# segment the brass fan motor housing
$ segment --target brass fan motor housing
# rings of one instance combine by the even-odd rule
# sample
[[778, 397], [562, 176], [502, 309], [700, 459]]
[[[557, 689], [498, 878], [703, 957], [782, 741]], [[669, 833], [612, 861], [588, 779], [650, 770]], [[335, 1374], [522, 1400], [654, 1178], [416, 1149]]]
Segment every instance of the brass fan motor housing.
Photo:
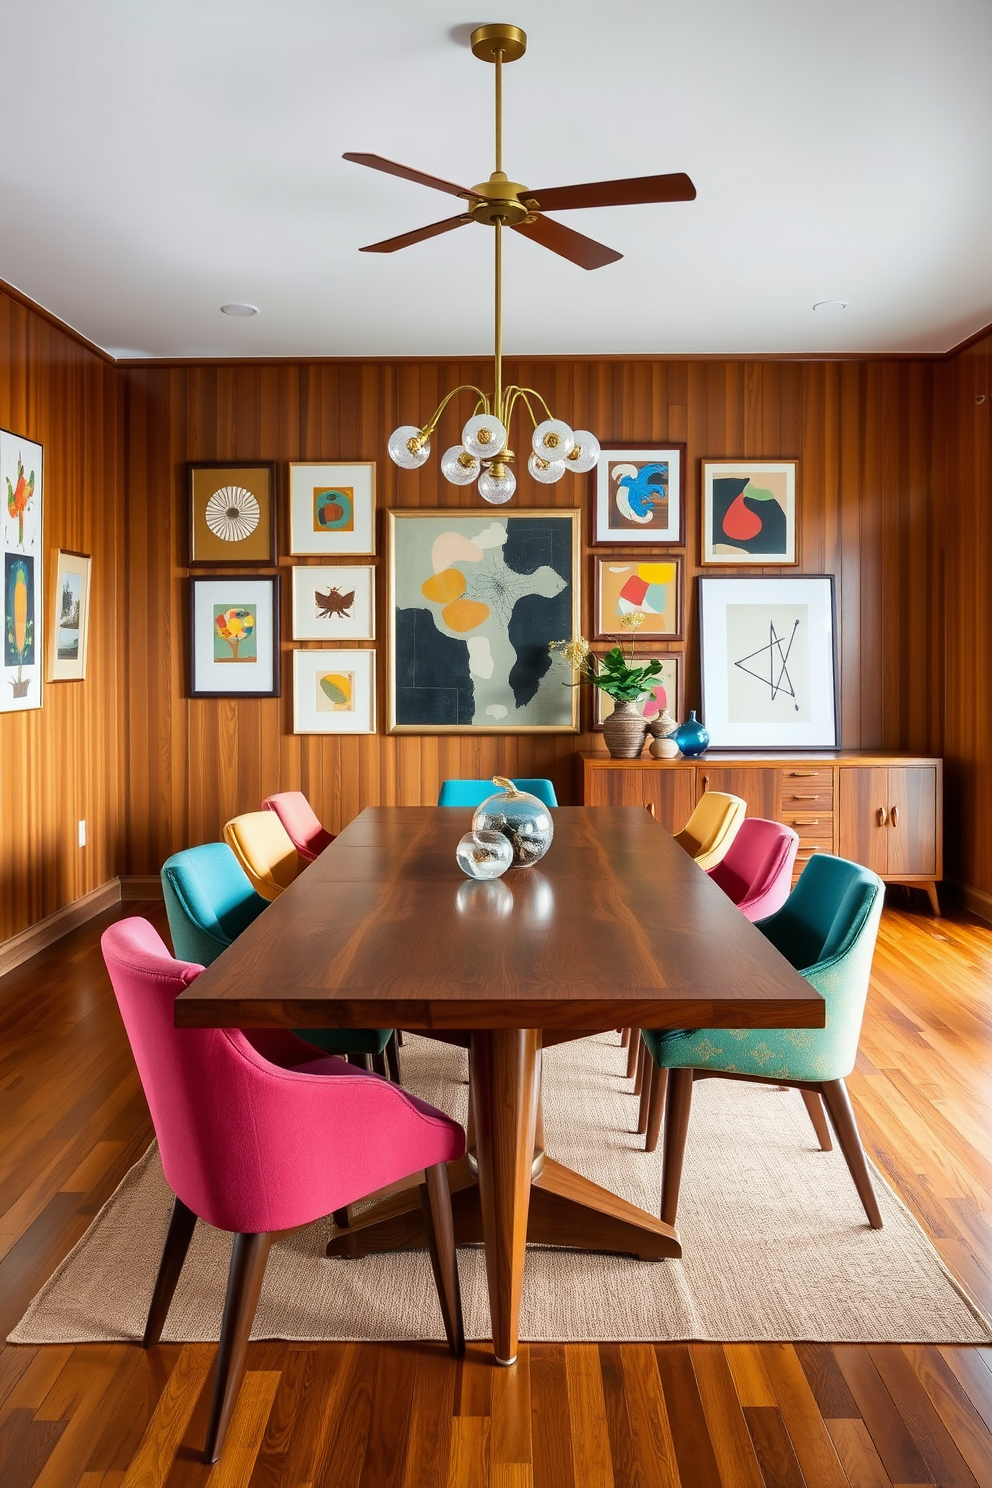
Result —
[[511, 24], [501, 23], [492, 23], [478, 27], [472, 31], [470, 38], [471, 50], [478, 59], [493, 64], [497, 61], [497, 55], [501, 53], [500, 60], [505, 63], [517, 60], [525, 54], [527, 41], [526, 34], [521, 28]]
[[495, 171], [489, 180], [472, 187], [473, 191], [486, 199], [480, 202], [469, 202], [469, 209], [474, 221], [493, 226], [498, 220], [508, 227], [516, 226], [527, 218], [531, 210], [520, 198], [529, 190], [521, 183], [510, 181], [502, 171]]

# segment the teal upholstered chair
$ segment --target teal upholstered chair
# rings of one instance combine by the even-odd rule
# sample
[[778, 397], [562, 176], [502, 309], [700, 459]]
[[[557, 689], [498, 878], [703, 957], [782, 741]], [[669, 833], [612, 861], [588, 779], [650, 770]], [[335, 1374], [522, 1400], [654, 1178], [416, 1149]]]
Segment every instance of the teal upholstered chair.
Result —
[[[166, 861], [161, 871], [162, 887], [175, 955], [181, 960], [206, 966], [211, 964], [267, 906], [267, 901], [255, 892], [230, 847], [225, 843], [209, 843], [176, 853]], [[365, 1064], [370, 1060], [377, 1072], [399, 1077], [398, 1060], [390, 1029], [373, 1030], [325, 1029], [296, 1030], [301, 1037], [327, 1052], [353, 1057], [352, 1062]]]
[[826, 1106], [871, 1226], [880, 1229], [882, 1222], [845, 1081], [854, 1067], [885, 888], [873, 871], [839, 858], [818, 854], [810, 859], [785, 905], [757, 927], [826, 1000], [826, 1026], [822, 1029], [705, 1029], [689, 1031], [643, 1031], [642, 1036], [656, 1066], [648, 1115], [648, 1150], [656, 1144], [666, 1092], [662, 1218], [674, 1225], [694, 1079], [717, 1075], [800, 1089], [823, 1148], [831, 1147], [821, 1100]]
[[[491, 796], [498, 793], [498, 789], [491, 780], [446, 780], [441, 784], [437, 805], [443, 807], [477, 807]], [[556, 808], [558, 803], [553, 783], [546, 778], [521, 778], [513, 780], [513, 784], [519, 790], [533, 795], [549, 808]]]

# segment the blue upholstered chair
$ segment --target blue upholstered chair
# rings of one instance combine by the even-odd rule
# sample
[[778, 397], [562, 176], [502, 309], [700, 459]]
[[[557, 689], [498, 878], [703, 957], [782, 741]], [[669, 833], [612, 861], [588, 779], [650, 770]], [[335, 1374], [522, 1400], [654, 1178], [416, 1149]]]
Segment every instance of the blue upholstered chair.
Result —
[[882, 881], [870, 870], [837, 857], [818, 854], [810, 859], [783, 908], [756, 926], [826, 1000], [826, 1026], [822, 1029], [718, 1029], [642, 1031], [642, 1037], [655, 1065], [648, 1118], [647, 1150], [657, 1144], [662, 1102], [665, 1098], [664, 1168], [661, 1218], [672, 1225], [675, 1221], [694, 1079], [721, 1076], [800, 1089], [823, 1148], [831, 1145], [820, 1099], [827, 1109], [871, 1227], [880, 1229], [882, 1222], [845, 1081], [855, 1064], [884, 892]]
[[[437, 805], [443, 807], [477, 807], [491, 796], [498, 793], [498, 789], [491, 780], [446, 780], [441, 785]], [[513, 780], [514, 786], [519, 790], [533, 795], [549, 808], [556, 808], [558, 803], [553, 783], [546, 778], [521, 778]]]
[[[209, 966], [267, 906], [267, 901], [255, 892], [230, 847], [225, 843], [211, 843], [180, 851], [168, 859], [161, 870], [162, 887], [175, 955], [182, 961]], [[390, 1030], [323, 1029], [295, 1030], [301, 1038], [327, 1052], [354, 1056], [352, 1063], [372, 1063], [377, 1072], [399, 1078], [398, 1059]]]

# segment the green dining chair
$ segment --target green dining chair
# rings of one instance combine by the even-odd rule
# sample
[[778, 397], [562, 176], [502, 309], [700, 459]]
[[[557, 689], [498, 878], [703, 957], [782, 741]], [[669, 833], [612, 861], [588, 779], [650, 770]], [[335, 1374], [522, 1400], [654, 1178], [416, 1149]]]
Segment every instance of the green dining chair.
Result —
[[647, 1126], [647, 1151], [656, 1147], [664, 1102], [664, 1155], [661, 1218], [675, 1225], [694, 1080], [719, 1076], [799, 1089], [823, 1148], [831, 1145], [820, 1099], [825, 1105], [872, 1229], [883, 1225], [845, 1081], [855, 1064], [885, 886], [871, 870], [836, 857], [818, 854], [810, 859], [783, 908], [756, 926], [826, 1000], [826, 1026], [822, 1029], [716, 1029], [641, 1031], [654, 1065]]

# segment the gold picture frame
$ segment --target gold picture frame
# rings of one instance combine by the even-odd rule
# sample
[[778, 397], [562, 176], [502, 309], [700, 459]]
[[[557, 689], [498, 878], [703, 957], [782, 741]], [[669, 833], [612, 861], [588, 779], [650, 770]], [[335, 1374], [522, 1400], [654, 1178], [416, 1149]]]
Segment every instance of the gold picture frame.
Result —
[[88, 642], [92, 556], [70, 550], [56, 549], [53, 554], [53, 605], [47, 676], [49, 682], [85, 680]]

